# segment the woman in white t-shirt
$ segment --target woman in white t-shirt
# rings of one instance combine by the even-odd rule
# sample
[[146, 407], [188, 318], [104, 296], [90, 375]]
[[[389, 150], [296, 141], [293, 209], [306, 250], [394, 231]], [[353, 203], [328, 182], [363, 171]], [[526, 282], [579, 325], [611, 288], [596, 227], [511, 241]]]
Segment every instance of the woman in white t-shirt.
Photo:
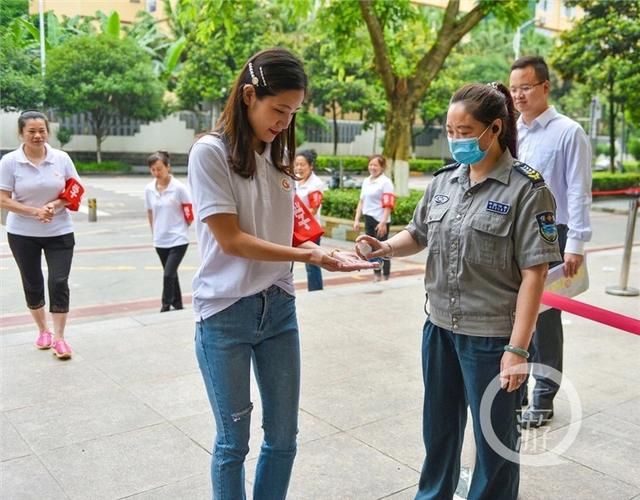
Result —
[[[323, 197], [323, 193], [326, 188], [325, 184], [314, 172], [317, 153], [313, 150], [303, 150], [296, 153], [294, 168], [294, 172], [298, 178], [296, 181], [296, 193], [320, 225], [322, 225], [320, 215]], [[323, 280], [320, 266], [306, 263], [305, 265], [307, 276], [307, 285], [309, 291], [323, 290]], [[320, 246], [320, 236], [313, 242]]]
[[[0, 161], [0, 207], [9, 211], [6, 228], [9, 246], [19, 269], [27, 306], [39, 331], [35, 344], [38, 349], [53, 349], [53, 353], [60, 359], [69, 359], [72, 355], [72, 349], [66, 341], [64, 335], [70, 300], [68, 281], [75, 242], [72, 222], [69, 210], [78, 210], [83, 188], [73, 162], [67, 154], [48, 145], [49, 124], [45, 114], [35, 111], [26, 111], [18, 117], [18, 130], [22, 143], [20, 147], [4, 156]], [[49, 310], [53, 321], [53, 332], [49, 329], [45, 309], [45, 287], [41, 261], [43, 252], [46, 260], [48, 271]]]
[[182, 295], [178, 275], [178, 268], [184, 257], [188, 247], [189, 239], [188, 229], [193, 219], [191, 199], [186, 186], [172, 176], [170, 172], [170, 158], [168, 153], [164, 151], [159, 151], [147, 157], [147, 162], [154, 180], [145, 187], [145, 205], [153, 237], [153, 243], [163, 267], [163, 284], [161, 312], [169, 311], [171, 307], [177, 310], [183, 309]]
[[[360, 231], [360, 219], [363, 213], [365, 217], [365, 233], [382, 241], [387, 241], [390, 224], [390, 215], [395, 204], [394, 184], [384, 173], [386, 166], [386, 159], [381, 155], [373, 155], [369, 161], [368, 168], [370, 176], [363, 181], [360, 198], [357, 207], [353, 226], [355, 231]], [[379, 282], [382, 276], [386, 281], [390, 277], [390, 260], [385, 258], [382, 262], [382, 271], [379, 267], [374, 270], [374, 280]]]
[[[189, 154], [188, 179], [194, 202], [198, 247], [202, 261], [193, 281], [193, 305], [196, 318], [196, 354], [216, 422], [216, 439], [212, 455], [211, 474], [214, 499], [245, 499], [244, 461], [248, 451], [251, 411], [250, 377], [252, 361], [262, 403], [262, 425], [264, 437], [253, 481], [253, 498], [285, 498], [295, 455], [300, 379], [300, 350], [291, 261], [311, 263], [332, 271], [371, 268], [371, 264], [348, 252], [328, 251], [300, 236], [298, 247], [292, 247], [293, 235], [303, 236], [309, 220], [303, 209], [294, 211], [295, 115], [302, 105], [307, 86], [307, 78], [300, 61], [285, 49], [269, 49], [253, 55], [241, 70], [213, 133], [200, 137]], [[306, 231], [310, 238], [316, 234], [312, 231]]]

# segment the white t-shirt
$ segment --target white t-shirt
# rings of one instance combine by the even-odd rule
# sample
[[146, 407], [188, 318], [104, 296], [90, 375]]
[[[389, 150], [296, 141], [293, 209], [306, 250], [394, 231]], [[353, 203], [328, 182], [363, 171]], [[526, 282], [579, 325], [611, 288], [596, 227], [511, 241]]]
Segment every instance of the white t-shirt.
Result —
[[368, 215], [380, 222], [390, 222], [390, 220], [384, 221], [381, 220], [384, 214], [384, 209], [382, 206], [382, 197], [384, 193], [394, 193], [394, 188], [391, 180], [386, 175], [382, 174], [375, 178], [370, 176], [363, 181], [360, 198], [362, 201], [362, 211], [364, 215]]
[[[0, 190], [11, 192], [13, 199], [27, 206], [39, 208], [57, 199], [64, 188], [67, 179], [73, 178], [80, 182], [80, 178], [70, 157], [64, 152], [45, 144], [46, 156], [43, 162], [37, 167], [30, 162], [26, 157], [22, 146], [0, 158]], [[67, 208], [62, 208], [57, 210], [52, 219], [49, 223], [42, 223], [36, 217], [18, 214], [13, 212], [8, 212], [6, 228], [8, 233], [25, 236], [44, 237], [59, 236], [73, 232], [72, 218]]]
[[168, 248], [188, 244], [189, 240], [188, 230], [189, 226], [185, 220], [182, 205], [191, 203], [190, 195], [185, 185], [171, 176], [169, 184], [163, 192], [157, 191], [155, 179], [145, 187], [145, 208], [152, 211], [153, 219], [153, 242], [155, 247], [162, 248]]
[[193, 199], [198, 245], [202, 262], [193, 279], [193, 307], [197, 319], [205, 319], [227, 308], [240, 299], [257, 293], [275, 284], [291, 295], [295, 294], [291, 263], [253, 260], [226, 254], [219, 245], [204, 220], [212, 214], [236, 214], [239, 226], [242, 231], [264, 240], [291, 247], [293, 234], [293, 207], [294, 181], [271, 164], [269, 143], [261, 155], [255, 154], [257, 170], [253, 179], [242, 177], [231, 170], [227, 160], [228, 156], [227, 149], [221, 137], [206, 135], [199, 139], [191, 149], [188, 164], [188, 182]]
[[[296, 181], [296, 193], [305, 205], [309, 208], [309, 201], [308, 197], [309, 193], [317, 191], [324, 192], [326, 188], [325, 184], [313, 171], [310, 176], [303, 185], [300, 181]], [[320, 215], [321, 209], [321, 204], [315, 215], [315, 217], [319, 224], [322, 224]]]

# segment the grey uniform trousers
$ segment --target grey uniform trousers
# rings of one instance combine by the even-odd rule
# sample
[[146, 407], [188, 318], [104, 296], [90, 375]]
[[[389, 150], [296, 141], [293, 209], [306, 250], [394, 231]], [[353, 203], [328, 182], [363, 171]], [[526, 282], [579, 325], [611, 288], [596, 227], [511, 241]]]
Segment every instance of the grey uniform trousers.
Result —
[[[530, 346], [531, 362], [548, 366], [562, 373], [563, 365], [563, 330], [560, 310], [552, 308], [538, 315], [536, 327]], [[535, 380], [535, 385], [533, 395], [533, 408], [538, 409], [552, 409], [554, 399], [559, 389], [560, 380], [556, 381], [549, 379], [547, 369], [532, 369], [532, 374]], [[558, 225], [558, 241], [562, 257], [564, 257], [568, 229], [566, 225]], [[564, 263], [558, 262], [550, 264], [550, 268]]]

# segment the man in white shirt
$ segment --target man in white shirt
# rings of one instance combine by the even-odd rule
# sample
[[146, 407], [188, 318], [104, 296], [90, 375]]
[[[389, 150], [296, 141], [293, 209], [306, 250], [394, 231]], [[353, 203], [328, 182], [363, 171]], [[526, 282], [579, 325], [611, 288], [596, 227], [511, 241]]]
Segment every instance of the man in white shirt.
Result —
[[[527, 56], [517, 60], [511, 65], [510, 88], [516, 109], [521, 113], [517, 123], [518, 135], [518, 159], [539, 171], [555, 197], [557, 205], [556, 219], [558, 228], [560, 250], [563, 256], [564, 272], [569, 277], [575, 275], [584, 260], [584, 245], [591, 237], [590, 209], [591, 205], [591, 147], [587, 136], [579, 124], [556, 111], [548, 102], [550, 90], [549, 69], [543, 58], [535, 56]], [[548, 366], [562, 372], [563, 332], [559, 310], [551, 309], [539, 315], [531, 347], [533, 362]], [[553, 400], [559, 388], [559, 384], [549, 379], [545, 370], [533, 370], [533, 375], [536, 380], [532, 404], [522, 415], [522, 427], [538, 427], [548, 422], [553, 416]]]

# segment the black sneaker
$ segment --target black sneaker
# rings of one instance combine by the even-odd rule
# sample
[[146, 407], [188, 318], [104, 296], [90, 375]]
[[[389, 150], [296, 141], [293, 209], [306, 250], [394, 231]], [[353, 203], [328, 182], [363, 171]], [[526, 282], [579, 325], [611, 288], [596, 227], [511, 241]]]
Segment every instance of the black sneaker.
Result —
[[554, 414], [552, 409], [540, 409], [530, 408], [523, 412], [520, 418], [520, 423], [523, 429], [538, 428], [545, 425], [550, 422]]
[[165, 305], [163, 304], [160, 310], [160, 312], [166, 312], [170, 311], [170, 305]]

